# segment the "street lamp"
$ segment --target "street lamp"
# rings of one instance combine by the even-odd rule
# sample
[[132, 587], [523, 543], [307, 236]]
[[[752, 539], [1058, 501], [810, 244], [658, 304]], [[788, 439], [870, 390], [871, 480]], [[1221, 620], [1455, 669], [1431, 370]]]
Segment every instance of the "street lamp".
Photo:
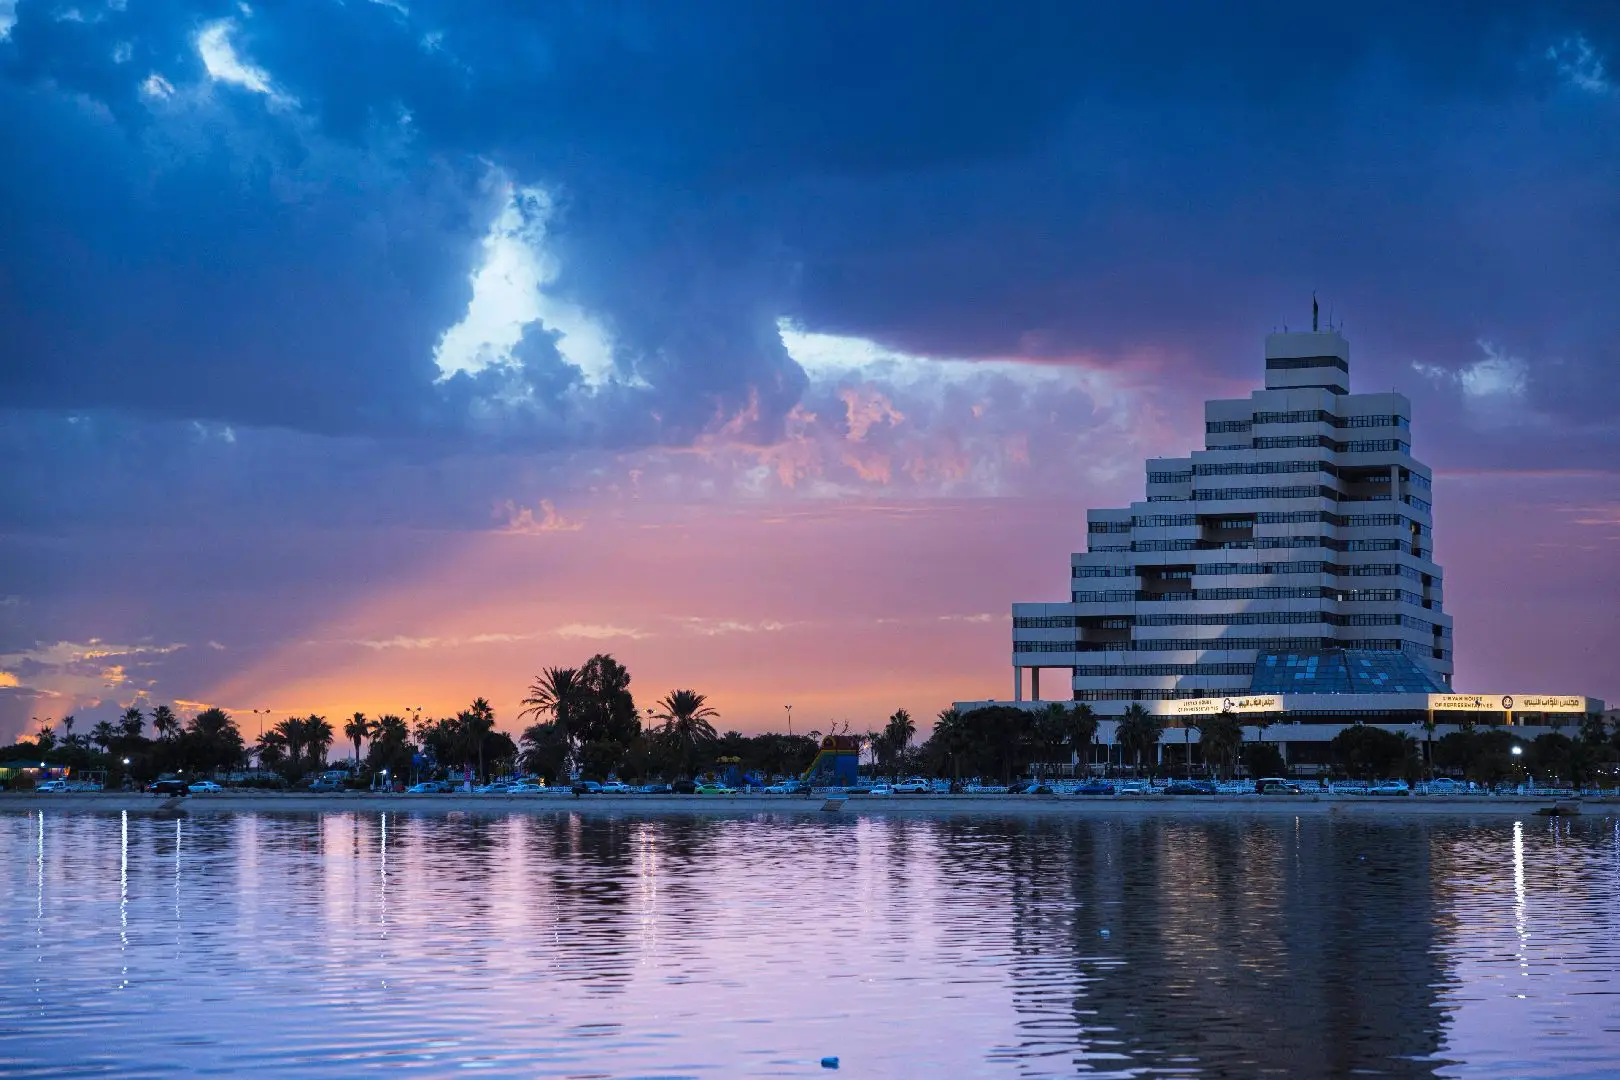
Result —
[[793, 705], [787, 703], [784, 707], [786, 711], [787, 719], [787, 732], [790, 737], [792, 736], [791, 714]]
[[1517, 757], [1522, 755], [1522, 747], [1518, 745], [1515, 745], [1510, 749], [1513, 756]]

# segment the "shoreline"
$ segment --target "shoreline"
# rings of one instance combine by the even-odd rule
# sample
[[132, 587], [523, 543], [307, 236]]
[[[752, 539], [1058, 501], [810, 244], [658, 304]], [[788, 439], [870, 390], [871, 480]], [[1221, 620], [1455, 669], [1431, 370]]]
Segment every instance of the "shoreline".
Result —
[[[1285, 795], [1094, 796], [986, 795], [850, 796], [836, 812], [823, 811], [825, 797], [743, 794], [724, 796], [607, 795], [514, 796], [461, 794], [409, 795], [374, 792], [323, 793], [232, 792], [175, 799], [142, 793], [82, 792], [55, 794], [0, 792], [0, 813], [21, 811], [122, 812], [150, 814], [317, 813], [479, 814], [488, 816], [570, 814], [654, 816], [686, 815], [721, 816], [768, 814], [836, 819], [842, 817], [1010, 817], [1137, 816], [1147, 814], [1206, 816], [1302, 814], [1465, 816], [1526, 817], [1561, 800], [1548, 796], [1477, 796], [1459, 795], [1392, 797], [1321, 794]], [[1580, 799], [1581, 817], [1620, 817], [1620, 796]]]

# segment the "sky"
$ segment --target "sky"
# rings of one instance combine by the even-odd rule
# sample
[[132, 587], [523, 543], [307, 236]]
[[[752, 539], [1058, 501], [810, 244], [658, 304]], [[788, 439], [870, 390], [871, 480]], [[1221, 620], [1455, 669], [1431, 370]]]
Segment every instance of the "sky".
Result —
[[1142, 498], [1145, 459], [1201, 446], [1202, 400], [1258, 386], [1266, 332], [1305, 323], [1313, 290], [1351, 340], [1354, 389], [1400, 389], [1414, 404], [1414, 452], [1436, 470], [1437, 550], [1455, 617], [1458, 689], [1620, 695], [1620, 424], [1620, 10], [1608, 3], [1175, 4], [812, 2], [447, 3], [379, 0], [272, 5], [174, 0], [0, 0], [0, 739], [72, 712], [85, 726], [130, 704], [223, 705], [253, 733], [263, 714], [448, 713], [484, 695], [509, 731], [531, 676], [608, 650], [627, 664], [641, 705], [679, 687], [707, 693], [729, 729], [875, 728], [898, 706], [927, 721], [953, 700], [1011, 696], [1009, 604], [1067, 598], [1069, 552], [1084, 547], [1084, 510]]

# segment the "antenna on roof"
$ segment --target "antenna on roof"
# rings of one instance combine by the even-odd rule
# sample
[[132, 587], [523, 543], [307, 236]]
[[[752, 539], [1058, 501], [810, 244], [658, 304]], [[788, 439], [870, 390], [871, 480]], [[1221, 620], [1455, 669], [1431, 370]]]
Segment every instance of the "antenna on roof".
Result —
[[1319, 332], [1319, 306], [1315, 289], [1313, 290], [1312, 299], [1312, 326], [1313, 332]]

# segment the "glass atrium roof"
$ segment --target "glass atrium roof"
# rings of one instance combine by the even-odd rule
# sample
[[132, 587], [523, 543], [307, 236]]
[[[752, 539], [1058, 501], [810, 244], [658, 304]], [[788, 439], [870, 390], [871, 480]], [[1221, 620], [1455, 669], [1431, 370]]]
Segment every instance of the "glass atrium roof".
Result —
[[1257, 659], [1250, 687], [1250, 693], [1281, 694], [1446, 693], [1429, 673], [1402, 652], [1342, 649], [1331, 650], [1263, 653]]

